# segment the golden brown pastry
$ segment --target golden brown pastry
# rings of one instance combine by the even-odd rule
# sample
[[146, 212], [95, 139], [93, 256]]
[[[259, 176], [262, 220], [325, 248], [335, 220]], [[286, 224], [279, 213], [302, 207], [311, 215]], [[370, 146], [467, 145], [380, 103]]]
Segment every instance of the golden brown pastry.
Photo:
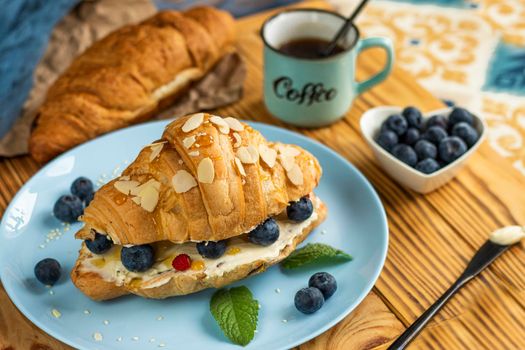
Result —
[[123, 27], [95, 43], [76, 59], [49, 89], [46, 99], [40, 108], [29, 142], [30, 153], [36, 161], [45, 162], [68, 149], [104, 133], [149, 119], [156, 111], [173, 102], [193, 82], [204, 76], [220, 58], [232, 50], [235, 38], [233, 18], [226, 12], [210, 7], [197, 7], [184, 12], [169, 11], [161, 12], [138, 24]]
[[199, 113], [175, 121], [168, 125], [161, 139], [143, 149], [120, 177], [111, 181], [96, 192], [94, 199], [86, 209], [82, 220], [86, 225], [77, 234], [77, 238], [85, 239], [93, 237], [95, 231], [108, 234], [116, 244], [141, 244], [167, 240], [174, 242], [220, 240], [236, 236], [249, 230], [269, 216], [281, 213], [290, 201], [294, 201], [311, 192], [317, 185], [321, 175], [321, 169], [316, 159], [308, 152], [296, 146], [267, 142], [259, 132], [233, 118], [223, 118], [203, 113]]
[[[225, 118], [203, 113], [198, 113], [174, 121], [167, 126], [161, 139], [145, 147], [119, 178], [114, 179], [98, 190], [81, 219], [86, 225], [76, 234], [77, 238], [91, 240], [98, 234], [107, 235], [114, 244], [110, 251], [100, 255], [91, 253], [83, 244], [79, 258], [71, 275], [75, 285], [87, 295], [96, 300], [103, 300], [130, 293], [152, 298], [160, 298], [191, 293], [208, 287], [219, 287], [263, 270], [287, 257], [327, 215], [325, 205], [312, 192], [319, 182], [321, 169], [316, 158], [300, 147], [267, 141], [259, 132], [233, 118]], [[120, 261], [120, 248], [150, 243], [155, 253], [155, 264], [145, 272], [129, 272]], [[269, 246], [259, 246], [247, 240], [247, 234], [270, 217], [274, 218], [280, 228], [279, 239]], [[312, 215], [306, 220], [299, 222], [288, 220], [285, 213], [289, 203], [298, 200], [305, 196], [309, 197], [313, 207]], [[216, 260], [202, 258], [197, 251], [196, 242], [219, 241], [226, 240], [230, 252]], [[201, 265], [183, 272], [174, 270], [170, 264], [178, 254], [188, 254], [193, 261], [202, 261]]]

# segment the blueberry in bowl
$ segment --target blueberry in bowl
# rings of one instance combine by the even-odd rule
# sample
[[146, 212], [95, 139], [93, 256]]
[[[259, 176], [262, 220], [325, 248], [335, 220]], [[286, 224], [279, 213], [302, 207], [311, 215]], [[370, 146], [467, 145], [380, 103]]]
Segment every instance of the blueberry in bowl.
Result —
[[399, 139], [398, 135], [394, 132], [390, 130], [386, 129], [383, 129], [379, 134], [376, 139], [376, 141], [380, 146], [389, 151], [396, 145], [398, 144]]
[[431, 174], [439, 170], [441, 166], [440, 165], [438, 161], [432, 158], [426, 158], [416, 164], [415, 169], [423, 173], [427, 174]]
[[423, 119], [422, 114], [420, 110], [412, 106], [407, 106], [409, 107], [404, 108], [402, 112], [402, 116], [404, 116], [407, 122], [409, 128], [414, 128], [420, 131], [423, 124]]
[[434, 125], [436, 126], [432, 126], [428, 127], [421, 137], [421, 138], [430, 142], [438, 146], [441, 141], [442, 140], [448, 136], [448, 134], [446, 130], [440, 126]]
[[389, 117], [382, 126], [383, 130], [389, 130], [394, 132], [399, 136], [405, 135], [404, 134], [408, 128], [408, 124], [406, 120], [402, 115], [398, 114], [394, 114]]
[[472, 147], [476, 143], [479, 138], [479, 135], [476, 129], [469, 124], [465, 122], [459, 122], [453, 126], [451, 132], [452, 136], [457, 136], [465, 142], [468, 147]]
[[417, 155], [415, 151], [411, 146], [403, 144], [397, 144], [392, 150], [392, 155], [401, 161], [408, 165], [412, 167], [416, 165], [418, 159]]
[[[399, 107], [374, 107], [361, 117], [361, 129], [366, 140], [373, 150], [377, 160], [387, 173], [400, 183], [420, 193], [427, 193], [441, 186], [454, 177], [466, 160], [479, 146], [484, 137], [485, 126], [483, 120], [462, 107], [451, 107], [422, 114], [421, 121], [417, 120], [418, 110], [414, 107], [399, 108]], [[403, 122], [399, 117], [400, 115], [406, 123], [406, 130]], [[400, 134], [403, 128], [404, 133]]]
[[414, 147], [414, 149], [419, 160], [420, 159], [424, 159], [429, 158], [436, 159], [437, 157], [437, 148], [434, 144], [429, 141], [422, 139], [418, 141], [417, 141]]
[[444, 115], [438, 114], [439, 115], [434, 115], [427, 120], [425, 124], [425, 128], [429, 128], [433, 126], [437, 126], [440, 127], [445, 130], [448, 129], [448, 121], [446, 117]]
[[411, 145], [415, 144], [421, 138], [420, 131], [414, 127], [410, 127], [403, 136], [402, 141], [404, 144]]
[[451, 136], [444, 139], [440, 142], [438, 150], [439, 150], [439, 156], [443, 161], [447, 163], [451, 163], [463, 155], [467, 150], [467, 146], [465, 142], [460, 138], [455, 136]]

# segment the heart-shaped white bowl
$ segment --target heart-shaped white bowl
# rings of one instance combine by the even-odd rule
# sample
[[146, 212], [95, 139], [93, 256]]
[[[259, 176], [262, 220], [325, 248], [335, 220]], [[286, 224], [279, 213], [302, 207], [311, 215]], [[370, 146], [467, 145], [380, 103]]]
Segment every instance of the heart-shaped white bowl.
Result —
[[[401, 184], [419, 193], [428, 193], [440, 187], [452, 179], [462, 167], [467, 159], [475, 152], [483, 141], [485, 137], [486, 126], [483, 120], [474, 115], [474, 126], [480, 136], [477, 142], [463, 155], [455, 161], [435, 172], [431, 174], [425, 174], [411, 167], [397, 159], [390, 153], [381, 147], [375, 140], [380, 130], [382, 124], [390, 115], [402, 113], [403, 108], [392, 106], [384, 106], [371, 109], [364, 113], [360, 120], [360, 125], [362, 133], [368, 143], [374, 152], [376, 158], [383, 169], [394, 179]], [[438, 114], [448, 117], [453, 108], [445, 108], [427, 113], [423, 115], [424, 120]]]

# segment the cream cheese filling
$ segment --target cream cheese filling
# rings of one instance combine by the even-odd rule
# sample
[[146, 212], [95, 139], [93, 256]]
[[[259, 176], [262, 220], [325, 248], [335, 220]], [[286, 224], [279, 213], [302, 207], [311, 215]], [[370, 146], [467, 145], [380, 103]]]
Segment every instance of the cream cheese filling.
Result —
[[[262, 246], [254, 244], [248, 241], [245, 236], [228, 239], [228, 243], [226, 253], [218, 259], [206, 259], [199, 254], [196, 248], [196, 244], [191, 242], [180, 244], [176, 244], [166, 241], [154, 243], [155, 257], [155, 264], [145, 272], [131, 272], [124, 267], [120, 259], [120, 252], [121, 246], [115, 245], [107, 253], [99, 255], [94, 254], [83, 262], [82, 269], [87, 272], [97, 272], [104, 280], [113, 282], [120, 286], [137, 283], [143, 288], [155, 288], [167, 283], [176, 274], [205, 274], [205, 278], [217, 278], [233, 270], [239, 266], [252, 263], [259, 260], [270, 261], [278, 257], [281, 251], [293, 242], [303, 231], [307, 227], [319, 217], [317, 213], [320, 203], [316, 196], [311, 197], [315, 212], [307, 220], [297, 223], [281, 217], [275, 218], [279, 226], [280, 232], [278, 240], [269, 246]], [[203, 261], [199, 269], [192, 268], [183, 272], [178, 272], [173, 269], [171, 262], [178, 254], [188, 254], [193, 262]]]

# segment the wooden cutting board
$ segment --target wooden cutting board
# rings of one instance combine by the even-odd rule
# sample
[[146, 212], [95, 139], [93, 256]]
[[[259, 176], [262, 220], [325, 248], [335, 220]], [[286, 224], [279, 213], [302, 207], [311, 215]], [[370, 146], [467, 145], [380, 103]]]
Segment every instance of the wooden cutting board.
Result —
[[[486, 143], [456, 178], [448, 185], [428, 195], [421, 195], [402, 188], [390, 179], [378, 166], [360, 133], [358, 124], [361, 114], [368, 109], [380, 105], [414, 105], [426, 111], [442, 107], [442, 103], [416, 83], [410, 75], [396, 67], [387, 81], [364, 94], [355, 102], [345, 119], [329, 127], [313, 130], [290, 128], [314, 138], [343, 155], [363, 172], [376, 188], [386, 208], [390, 227], [390, 245], [386, 265], [374, 289], [357, 309], [336, 326], [322, 335], [299, 347], [303, 350], [324, 349], [384, 349], [454, 281], [477, 248], [493, 229], [510, 224], [525, 223], [525, 179], [507, 161], [495, 154]], [[521, 246], [513, 248], [478, 278], [472, 282], [454, 298], [413, 343], [412, 349], [525, 349], [525, 251]], [[266, 111], [262, 101], [262, 43], [258, 33], [261, 23], [275, 10], [243, 19], [238, 22], [239, 49], [246, 62], [248, 70], [243, 100], [215, 112], [284, 126]], [[38, 329], [17, 310], [0, 286], [0, 350], [25, 350], [70, 349]], [[0, 209], [2, 214], [16, 192], [39, 168], [29, 157], [0, 160]], [[358, 78], [363, 79], [379, 70], [384, 58], [381, 51], [369, 50], [359, 58]], [[304, 7], [329, 7], [325, 3], [316, 1], [298, 5]]]

